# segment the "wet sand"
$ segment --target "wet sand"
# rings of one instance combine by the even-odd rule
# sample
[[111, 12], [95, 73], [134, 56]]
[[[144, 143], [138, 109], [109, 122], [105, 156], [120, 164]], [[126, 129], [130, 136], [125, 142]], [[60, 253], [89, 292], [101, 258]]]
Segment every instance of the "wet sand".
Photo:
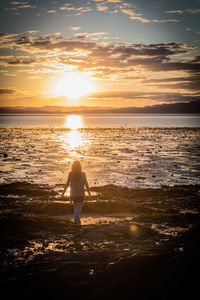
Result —
[[59, 128], [34, 128], [30, 129], [16, 128], [0, 128], [1, 139], [0, 146], [0, 157], [1, 181], [3, 183], [14, 182], [18, 180], [33, 183], [53, 185], [56, 184], [62, 184], [66, 179], [68, 171], [73, 160], [77, 159], [81, 160], [84, 170], [87, 174], [89, 182], [91, 186], [98, 186], [110, 184], [131, 187], [159, 187], [162, 185], [177, 185], [200, 184], [199, 173], [200, 175], [200, 162], [199, 158], [200, 140], [200, 128], [132, 128], [122, 127], [120, 128], [84, 128], [77, 130], [71, 130]]
[[67, 201], [62, 201], [58, 198], [64, 185], [58, 185], [53, 188], [47, 185], [32, 184], [27, 182], [17, 182], [0, 185], [0, 208], [1, 242], [0, 246], [1, 256], [1, 268], [0, 283], [1, 289], [7, 296], [29, 298], [45, 299], [77, 297], [85, 299], [193, 299], [198, 293], [198, 277], [195, 270], [199, 269], [200, 248], [199, 244], [200, 224], [200, 185], [181, 185], [172, 187], [164, 186], [157, 188], [130, 188], [112, 185], [98, 186], [92, 187], [93, 197], [84, 205], [82, 215], [82, 226], [76, 226], [72, 223], [73, 209]]

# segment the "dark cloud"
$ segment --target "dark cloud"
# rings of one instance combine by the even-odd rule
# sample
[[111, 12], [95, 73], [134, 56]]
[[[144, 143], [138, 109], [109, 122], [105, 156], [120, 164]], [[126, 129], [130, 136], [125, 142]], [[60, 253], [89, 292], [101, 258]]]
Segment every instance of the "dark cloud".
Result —
[[152, 57], [163, 56], [178, 55], [188, 53], [195, 46], [178, 43], [170, 43], [148, 44], [123, 44], [121, 43], [117, 44], [109, 43], [102, 45], [97, 43], [85, 41], [86, 37], [97, 36], [100, 34], [98, 33], [80, 33], [76, 35], [77, 39], [67, 38], [60, 35], [49, 35], [41, 37], [25, 35], [16, 37], [15, 43], [19, 48], [21, 44], [28, 47], [21, 50], [30, 50], [30, 48], [34, 48], [40, 50], [52, 51], [56, 50], [65, 51], [74, 51], [78, 49], [92, 51], [92, 53], [98, 56], [107, 55], [113, 56], [118, 54], [123, 59], [134, 56], [147, 56]]
[[128, 56], [157, 56], [165, 56], [181, 54], [189, 52], [185, 49], [181, 49], [180, 47], [173, 47], [169, 44], [153, 44], [145, 45], [137, 44], [133, 44], [133, 45], [126, 47], [128, 46], [123, 46], [115, 47], [112, 51], [113, 54], [118, 54], [118, 53], [127, 57]]
[[196, 56], [192, 61], [193, 62], [200, 62], [200, 56]]
[[184, 82], [183, 82], [176, 84], [165, 84], [155, 85], [158, 86], [160, 88], [174, 89], [178, 89], [193, 90], [199, 91], [200, 90], [199, 86], [200, 88], [200, 78], [198, 81]]
[[154, 79], [148, 79], [142, 80], [142, 83], [152, 83], [152, 84], [161, 88], [181, 89], [194, 90], [200, 91], [200, 76], [198, 75], [195, 76], [185, 77], [172, 78]]
[[0, 64], [3, 65], [11, 65], [15, 66], [26, 65], [30, 65], [36, 62], [36, 59], [34, 59], [30, 57], [7, 57], [5, 56], [0, 58]]
[[133, 91], [108, 91], [106, 92], [102, 92], [94, 93], [89, 96], [89, 98], [111, 99], [115, 99], [120, 98], [125, 100], [129, 99], [134, 100], [138, 100], [145, 99], [154, 101], [169, 102], [182, 102], [200, 100], [200, 94], [194, 94], [192, 95], [187, 93], [183, 94], [184, 93], [178, 93], [154, 92], [150, 93]]
[[23, 36], [21, 37], [16, 40], [16, 44], [30, 44], [31, 42], [31, 38], [28, 36]]
[[10, 34], [0, 32], [0, 38], [4, 37], [9, 35]]
[[190, 71], [195, 73], [199, 73], [200, 71], [200, 65], [199, 63], [195, 63], [188, 61], [190, 62], [170, 62], [158, 64], [152, 64], [152, 66], [151, 70], [154, 71]]
[[133, 98], [143, 98], [147, 95], [144, 93], [133, 91], [103, 91], [105, 92], [100, 92], [94, 93], [90, 95], [90, 98], [124, 98], [128, 99]]
[[11, 88], [1, 88], [0, 91], [0, 95], [5, 95], [3, 94], [7, 95], [11, 95], [16, 93], [16, 90]]

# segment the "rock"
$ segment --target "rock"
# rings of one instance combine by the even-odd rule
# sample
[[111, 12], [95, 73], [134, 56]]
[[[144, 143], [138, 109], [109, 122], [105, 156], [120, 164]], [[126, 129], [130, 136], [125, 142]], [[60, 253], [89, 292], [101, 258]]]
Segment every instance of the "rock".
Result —
[[142, 176], [138, 176], [134, 179], [138, 180], [142, 180], [147, 178]]

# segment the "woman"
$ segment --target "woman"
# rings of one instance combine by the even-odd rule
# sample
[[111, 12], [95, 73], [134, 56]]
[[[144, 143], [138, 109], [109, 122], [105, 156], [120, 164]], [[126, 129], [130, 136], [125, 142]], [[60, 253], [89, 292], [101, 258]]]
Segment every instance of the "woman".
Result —
[[74, 202], [74, 223], [79, 225], [81, 224], [80, 219], [81, 208], [82, 208], [85, 196], [85, 186], [90, 197], [91, 195], [89, 187], [87, 180], [86, 175], [82, 170], [81, 164], [80, 161], [74, 161], [72, 164], [71, 168], [71, 172], [69, 173], [67, 181], [65, 185], [64, 190], [61, 197], [63, 197], [68, 186], [70, 186], [70, 203]]

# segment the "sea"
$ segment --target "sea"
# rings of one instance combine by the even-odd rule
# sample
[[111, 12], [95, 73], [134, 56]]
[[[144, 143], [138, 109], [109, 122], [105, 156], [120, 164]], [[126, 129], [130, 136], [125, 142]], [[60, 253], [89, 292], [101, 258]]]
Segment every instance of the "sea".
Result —
[[[123, 126], [140, 127], [200, 127], [200, 114], [103, 114], [92, 114], [88, 115], [74, 115], [79, 117], [74, 119], [77, 123], [77, 127], [81, 125], [80, 127], [88, 128], [101, 127], [119, 127]], [[27, 114], [20, 114], [16, 115], [0, 115], [0, 127], [11, 128], [33, 128], [42, 127], [65, 128], [71, 128], [69, 122], [71, 115], [64, 115], [59, 114], [55, 115]]]
[[121, 114], [69, 115], [37, 115], [0, 115], [0, 133], [1, 137], [0, 148], [0, 168], [1, 176], [0, 183], [27, 182], [53, 186], [65, 183], [71, 164], [75, 160], [80, 160], [91, 186], [99, 186], [111, 184], [128, 187], [155, 188], [165, 185], [170, 186], [179, 185], [200, 184], [200, 114]]

